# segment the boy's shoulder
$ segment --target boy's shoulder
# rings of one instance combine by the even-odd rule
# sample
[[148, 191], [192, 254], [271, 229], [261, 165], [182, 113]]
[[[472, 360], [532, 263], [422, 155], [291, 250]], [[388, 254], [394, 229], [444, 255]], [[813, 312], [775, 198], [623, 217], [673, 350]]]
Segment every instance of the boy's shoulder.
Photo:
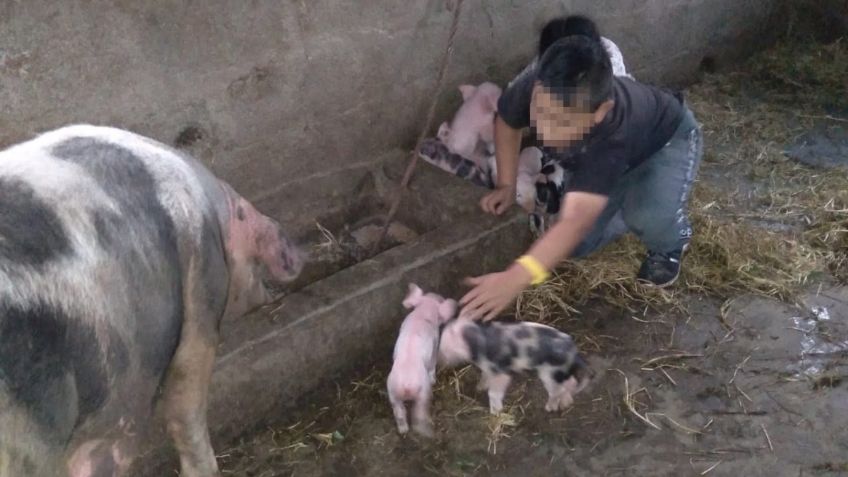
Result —
[[625, 95], [631, 98], [647, 95], [651, 96], [662, 102], [666, 100], [671, 100], [682, 104], [684, 100], [682, 91], [678, 89], [673, 89], [646, 82], [640, 81], [628, 76], [615, 76], [613, 79], [613, 88], [614, 94], [618, 97]]

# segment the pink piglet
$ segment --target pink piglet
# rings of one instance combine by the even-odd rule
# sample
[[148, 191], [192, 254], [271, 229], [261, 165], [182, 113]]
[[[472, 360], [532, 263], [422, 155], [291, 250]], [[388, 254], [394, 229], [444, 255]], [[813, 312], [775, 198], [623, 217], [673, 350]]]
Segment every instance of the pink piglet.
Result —
[[463, 84], [458, 87], [463, 97], [463, 102], [450, 123], [446, 122], [440, 125], [437, 136], [448, 148], [450, 152], [461, 156], [474, 162], [477, 167], [484, 170], [487, 166], [486, 157], [494, 153], [494, 124], [498, 101], [501, 95], [501, 88], [490, 82], [485, 82], [477, 86]]
[[408, 293], [402, 304], [406, 309], [412, 309], [403, 322], [395, 345], [393, 357], [393, 366], [387, 380], [387, 390], [399, 433], [405, 434], [409, 431], [406, 403], [412, 402], [412, 429], [423, 436], [431, 437], [433, 432], [429, 409], [435, 375], [439, 344], [440, 325], [454, 317], [457, 309], [457, 302], [432, 293], [425, 294], [416, 284], [410, 284]]

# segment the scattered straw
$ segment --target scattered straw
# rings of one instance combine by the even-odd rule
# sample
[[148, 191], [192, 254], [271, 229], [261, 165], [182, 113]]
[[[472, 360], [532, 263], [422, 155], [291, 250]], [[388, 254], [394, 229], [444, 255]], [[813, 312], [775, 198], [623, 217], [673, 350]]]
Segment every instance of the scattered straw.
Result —
[[[734, 372], [732, 376], [728, 382], [728, 384], [733, 384], [736, 378], [738, 373], [745, 365], [750, 359], [752, 355], [753, 354], [749, 354], [745, 359], [736, 366]], [[755, 350], [759, 348], [754, 348], [754, 352]]]
[[340, 240], [331, 232], [316, 220], [316, 226], [321, 236], [320, 240], [316, 243], [312, 245], [311, 254], [313, 258], [321, 260], [334, 260], [345, 255], [345, 249]]
[[651, 359], [642, 364], [641, 369], [646, 370], [651, 370], [668, 365], [662, 362], [670, 360], [686, 359], [703, 357], [703, 354], [695, 354], [682, 352], [656, 357]]
[[753, 403], [753, 400], [738, 386], [739, 385], [734, 383], [734, 385], [736, 389], [745, 399], [751, 403]]
[[498, 443], [503, 439], [511, 436], [506, 432], [510, 428], [514, 428], [518, 425], [518, 421], [515, 415], [515, 411], [521, 409], [520, 406], [512, 406], [506, 408], [501, 412], [496, 415], [489, 415], [488, 420], [488, 427], [490, 432], [487, 437], [488, 443], [488, 452], [493, 455], [497, 455]]
[[766, 438], [768, 445], [769, 448], [771, 452], [775, 452], [773, 447], [772, 442], [764, 424], [761, 424], [761, 427]]
[[623, 401], [626, 408], [641, 421], [657, 430], [663, 430], [659, 426], [650, 421], [646, 416], [639, 413], [636, 409], [635, 403], [639, 402], [635, 400], [634, 396], [641, 392], [646, 391], [645, 388], [631, 392], [629, 385], [629, 380], [626, 374], [619, 369], [611, 369], [611, 371], [616, 371], [622, 375], [624, 379], [624, 392]]
[[677, 386], [677, 384], [672, 377], [662, 368], [658, 368], [671, 383], [672, 385]]
[[718, 461], [710, 467], [703, 471], [700, 475], [706, 475], [720, 465], [724, 461]]
[[702, 434], [702, 431], [697, 430], [683, 425], [679, 423], [673, 419], [669, 416], [663, 413], [645, 413], [645, 417], [654, 416], [664, 417], [675, 426], [680, 429], [687, 433], [692, 434]]

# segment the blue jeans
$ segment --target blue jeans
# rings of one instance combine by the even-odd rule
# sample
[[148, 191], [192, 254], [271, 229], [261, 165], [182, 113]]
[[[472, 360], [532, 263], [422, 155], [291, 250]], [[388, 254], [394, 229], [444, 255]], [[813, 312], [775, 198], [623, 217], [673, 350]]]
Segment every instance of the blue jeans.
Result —
[[702, 157], [702, 136], [700, 126], [689, 109], [685, 108], [684, 117], [670, 140], [664, 147], [638, 166], [624, 174], [617, 182], [610, 194], [608, 204], [596, 222], [594, 227], [572, 254], [573, 257], [584, 257], [599, 249], [629, 231], [633, 232], [650, 251], [664, 253], [680, 250], [690, 239], [692, 230], [687, 211], [689, 195]]

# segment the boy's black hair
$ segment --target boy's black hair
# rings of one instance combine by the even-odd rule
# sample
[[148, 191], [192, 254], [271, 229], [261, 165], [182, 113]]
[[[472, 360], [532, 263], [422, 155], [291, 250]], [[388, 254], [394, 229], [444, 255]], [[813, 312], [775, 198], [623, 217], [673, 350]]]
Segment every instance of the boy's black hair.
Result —
[[573, 15], [565, 17], [558, 17], [549, 21], [543, 28], [540, 34], [538, 48], [538, 55], [541, 57], [552, 44], [558, 40], [573, 35], [581, 35], [589, 37], [596, 41], [600, 42], [601, 38], [595, 23], [590, 19], [584, 16], [578, 15]]
[[612, 89], [612, 69], [610, 60], [602, 45], [597, 41], [582, 35], [575, 35], [563, 38], [554, 42], [540, 58], [537, 79], [567, 106], [572, 106], [572, 95], [565, 94], [566, 91], [584, 90], [588, 92], [591, 111], [596, 111], [599, 106], [611, 97]]

